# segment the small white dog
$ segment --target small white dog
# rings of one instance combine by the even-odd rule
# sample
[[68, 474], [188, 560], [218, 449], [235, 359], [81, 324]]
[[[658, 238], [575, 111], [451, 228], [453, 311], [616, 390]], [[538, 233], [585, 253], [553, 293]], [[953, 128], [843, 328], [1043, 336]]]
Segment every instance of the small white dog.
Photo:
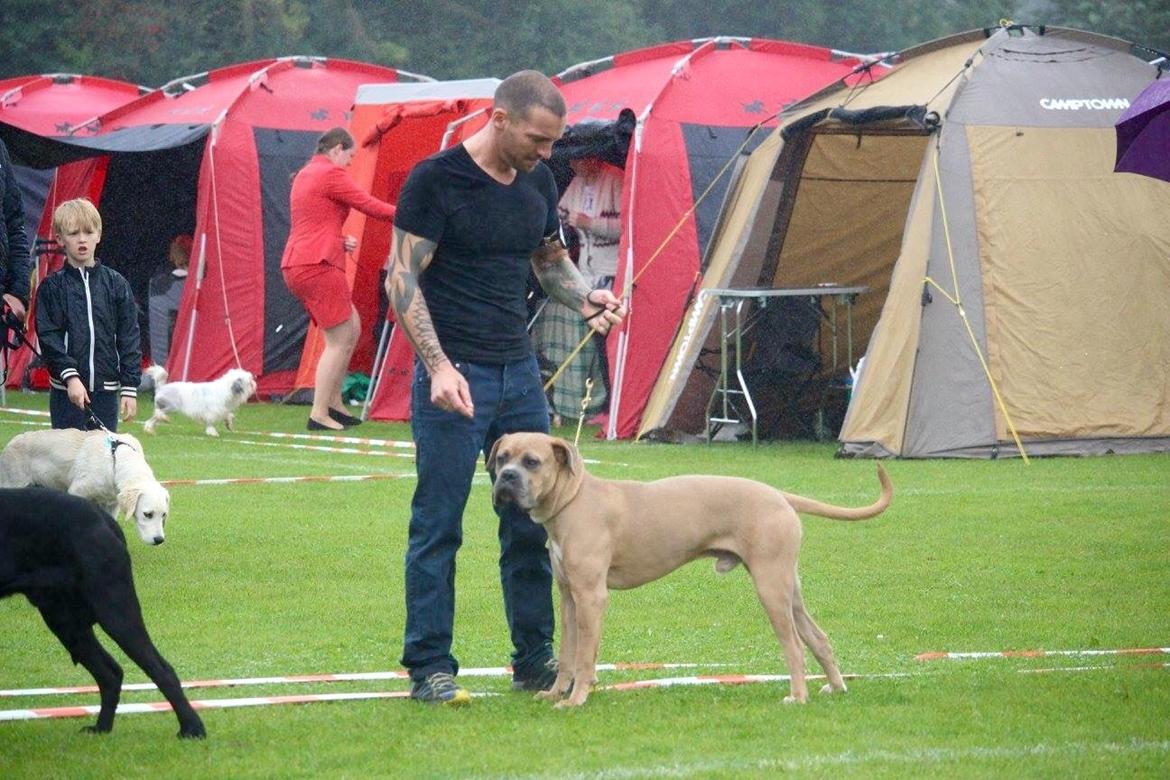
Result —
[[153, 365], [145, 370], [155, 383], [154, 413], [144, 424], [145, 431], [151, 434], [155, 433], [157, 422], [169, 422], [168, 413], [178, 412], [205, 424], [205, 433], [210, 436], [219, 436], [215, 423], [223, 422], [228, 431], [234, 430], [234, 411], [256, 392], [256, 383], [252, 373], [242, 369], [231, 369], [213, 382], [168, 382], [167, 372], [161, 366]]
[[141, 443], [130, 434], [63, 429], [31, 431], [14, 436], [0, 453], [0, 487], [20, 487], [35, 485], [59, 489], [90, 500], [116, 517], [133, 517], [139, 537], [148, 545], [158, 545], [165, 541], [165, 524], [169, 514], [169, 493], [156, 479], [145, 459]]

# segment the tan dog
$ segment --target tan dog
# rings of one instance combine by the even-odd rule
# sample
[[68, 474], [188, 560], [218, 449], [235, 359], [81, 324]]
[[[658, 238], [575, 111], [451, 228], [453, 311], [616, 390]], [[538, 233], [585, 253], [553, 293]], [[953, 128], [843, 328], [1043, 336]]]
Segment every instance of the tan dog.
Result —
[[115, 517], [133, 518], [139, 536], [144, 543], [154, 546], [165, 542], [165, 526], [169, 513], [169, 492], [159, 483], [145, 458], [141, 442], [131, 434], [69, 429], [52, 430], [48, 429], [21, 433], [11, 439], [0, 453], [0, 488], [38, 485], [62, 490], [91, 500]]
[[562, 631], [559, 674], [551, 689], [538, 695], [562, 706], [582, 705], [596, 681], [596, 666], [603, 614], [608, 602], [608, 589], [628, 589], [650, 582], [697, 558], [714, 556], [716, 572], [725, 573], [742, 562], [749, 572], [783, 650], [791, 677], [789, 701], [805, 702], [808, 697], [802, 639], [809, 647], [829, 678], [823, 692], [846, 690], [827, 637], [805, 610], [796, 570], [802, 531], [798, 511], [841, 520], [862, 520], [884, 512], [892, 497], [892, 485], [882, 466], [877, 465], [882, 494], [872, 505], [859, 508], [838, 507], [781, 491], [749, 479], [709, 476], [680, 476], [647, 483], [601, 480], [586, 473], [579, 452], [568, 442], [539, 433], [516, 433], [499, 438], [488, 459], [489, 469], [494, 475], [493, 502], [497, 505], [512, 503], [525, 510], [548, 531], [551, 562], [561, 595]]

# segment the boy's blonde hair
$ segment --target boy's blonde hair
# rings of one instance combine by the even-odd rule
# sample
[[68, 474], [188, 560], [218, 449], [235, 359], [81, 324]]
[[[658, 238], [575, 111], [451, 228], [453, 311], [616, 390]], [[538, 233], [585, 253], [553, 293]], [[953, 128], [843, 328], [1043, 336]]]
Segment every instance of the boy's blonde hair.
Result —
[[102, 229], [102, 222], [100, 214], [92, 202], [86, 198], [79, 198], [63, 202], [56, 208], [53, 214], [53, 229], [55, 234], [63, 234], [74, 228], [90, 229], [100, 234]]

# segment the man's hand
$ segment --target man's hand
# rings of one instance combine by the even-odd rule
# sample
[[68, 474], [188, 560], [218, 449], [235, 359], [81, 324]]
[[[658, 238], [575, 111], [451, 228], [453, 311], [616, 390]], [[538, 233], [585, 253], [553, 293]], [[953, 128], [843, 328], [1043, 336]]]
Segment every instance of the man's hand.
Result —
[[444, 361], [431, 375], [431, 403], [442, 410], [455, 412], [469, 418], [474, 417], [474, 408], [467, 380], [449, 361]]
[[626, 312], [620, 300], [610, 290], [602, 289], [596, 289], [588, 293], [580, 310], [582, 315], [594, 332], [605, 335], [614, 327], [620, 324]]
[[17, 317], [22, 322], [26, 321], [27, 312], [22, 302], [15, 296], [7, 293], [3, 295], [3, 300]]
[[354, 252], [359, 244], [355, 236], [349, 235], [345, 235], [342, 237], [344, 250], [347, 252]]
[[121, 396], [120, 401], [120, 420], [125, 421], [131, 420], [136, 416], [137, 408], [137, 401], [135, 397], [129, 396]]
[[572, 226], [587, 231], [592, 227], [593, 221], [589, 215], [583, 212], [577, 211], [570, 213], [567, 222]]

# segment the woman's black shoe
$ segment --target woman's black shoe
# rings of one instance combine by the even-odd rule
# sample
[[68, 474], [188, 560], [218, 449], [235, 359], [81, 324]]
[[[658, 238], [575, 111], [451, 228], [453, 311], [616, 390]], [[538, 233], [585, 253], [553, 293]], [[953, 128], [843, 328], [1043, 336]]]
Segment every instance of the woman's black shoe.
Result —
[[362, 419], [348, 415], [344, 412], [329, 408], [329, 414], [332, 419], [346, 427], [353, 427], [361, 424]]
[[307, 429], [311, 431], [326, 431], [332, 433], [339, 433], [342, 429], [333, 428], [317, 421], [310, 417], [307, 422]]

